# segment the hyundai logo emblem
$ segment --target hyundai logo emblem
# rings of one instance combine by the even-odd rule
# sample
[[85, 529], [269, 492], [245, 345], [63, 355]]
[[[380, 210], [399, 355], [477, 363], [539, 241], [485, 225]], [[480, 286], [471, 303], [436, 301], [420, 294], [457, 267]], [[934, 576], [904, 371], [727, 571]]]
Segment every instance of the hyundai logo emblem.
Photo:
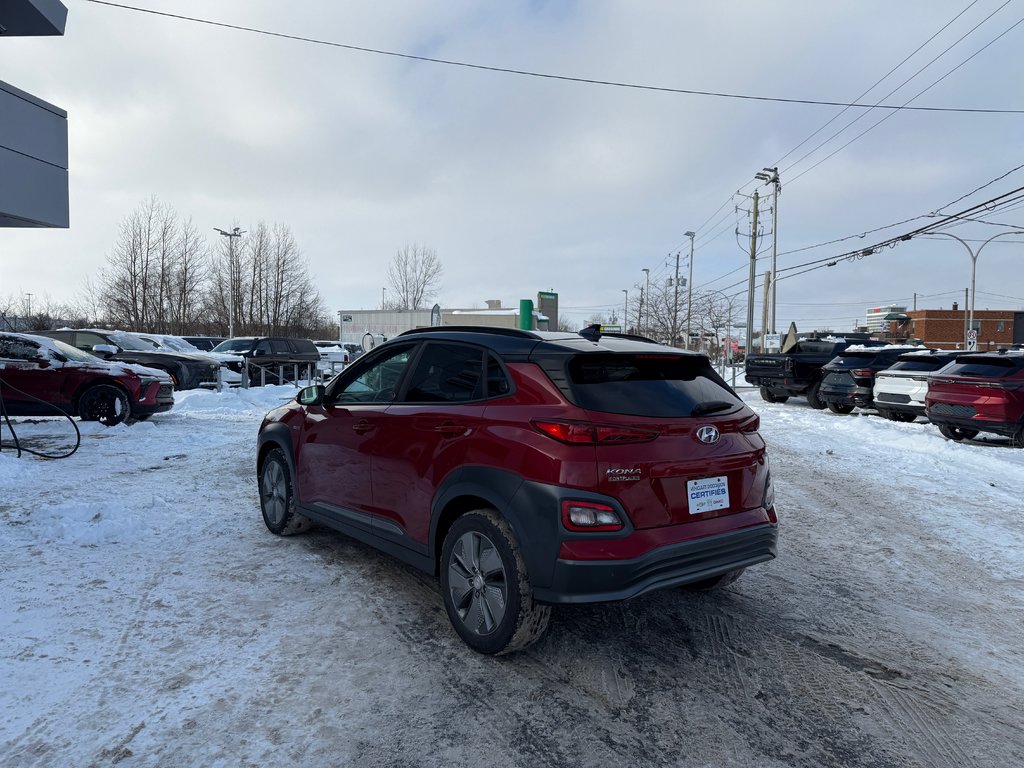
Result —
[[696, 434], [698, 439], [702, 442], [708, 444], [714, 444], [719, 440], [720, 434], [717, 428], [712, 425], [704, 425], [697, 430]]

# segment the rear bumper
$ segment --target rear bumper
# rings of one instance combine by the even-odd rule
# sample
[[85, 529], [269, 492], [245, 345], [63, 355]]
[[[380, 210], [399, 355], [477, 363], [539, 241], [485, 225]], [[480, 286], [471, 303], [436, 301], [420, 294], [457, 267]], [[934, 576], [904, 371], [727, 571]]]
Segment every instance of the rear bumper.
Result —
[[778, 524], [764, 524], [657, 548], [640, 557], [627, 560], [557, 560], [550, 586], [534, 590], [536, 600], [545, 603], [590, 603], [620, 601], [652, 591], [691, 583], [770, 560], [776, 557]]
[[925, 412], [932, 423], [938, 426], [949, 426], [997, 434], [1008, 437], [1015, 437], [1022, 429], [1022, 421], [999, 421], [980, 418], [959, 417]]
[[819, 397], [826, 402], [841, 403], [851, 404], [860, 407], [874, 407], [873, 395], [873, 391], [868, 389], [859, 387], [855, 388], [842, 388], [844, 389], [822, 387], [819, 391]]

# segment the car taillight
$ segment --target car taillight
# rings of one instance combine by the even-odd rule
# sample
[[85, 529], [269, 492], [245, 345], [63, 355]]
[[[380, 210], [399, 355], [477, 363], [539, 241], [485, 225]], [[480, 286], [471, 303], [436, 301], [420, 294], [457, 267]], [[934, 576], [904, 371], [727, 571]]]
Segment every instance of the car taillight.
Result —
[[852, 369], [851, 373], [856, 377], [861, 378], [870, 378], [874, 377], [875, 373], [872, 369]]
[[614, 425], [595, 424], [588, 422], [533, 420], [532, 425], [542, 433], [563, 443], [581, 445], [638, 443], [651, 441], [658, 436], [658, 432]]
[[589, 502], [575, 501], [562, 501], [561, 508], [563, 525], [568, 531], [589, 532], [616, 531], [624, 528], [624, 524], [615, 509], [607, 505]]
[[758, 431], [760, 424], [760, 418], [756, 413], [745, 421], [740, 423], [738, 426], [738, 430], [743, 433], [753, 433]]

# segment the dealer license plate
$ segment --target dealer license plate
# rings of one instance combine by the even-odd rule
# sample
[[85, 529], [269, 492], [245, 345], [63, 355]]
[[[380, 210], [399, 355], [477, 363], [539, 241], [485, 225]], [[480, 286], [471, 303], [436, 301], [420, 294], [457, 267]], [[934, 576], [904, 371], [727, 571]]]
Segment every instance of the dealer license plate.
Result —
[[688, 507], [689, 514], [700, 514], [717, 510], [726, 509], [730, 506], [728, 484], [726, 475], [687, 481]]

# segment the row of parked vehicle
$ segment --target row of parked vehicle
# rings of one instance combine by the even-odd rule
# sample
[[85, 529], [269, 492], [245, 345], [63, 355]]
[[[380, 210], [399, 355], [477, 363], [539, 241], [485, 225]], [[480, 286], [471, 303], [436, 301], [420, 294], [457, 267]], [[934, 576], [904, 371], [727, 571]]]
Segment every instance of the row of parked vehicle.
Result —
[[[55, 411], [111, 425], [130, 419], [143, 419], [173, 407], [173, 391], [190, 389], [328, 378], [339, 372], [350, 362], [350, 351], [333, 341], [315, 343], [307, 339], [260, 337], [221, 339], [213, 337], [182, 337], [101, 329], [62, 329], [25, 334], [0, 333], [0, 404], [7, 416], [53, 415]], [[201, 351], [192, 341], [210, 347]]]
[[982, 352], [932, 349], [865, 340], [854, 344], [844, 339], [811, 339], [802, 341], [785, 354], [751, 356], [746, 363], [746, 380], [760, 388], [762, 398], [768, 402], [784, 402], [794, 395], [805, 397], [812, 408], [827, 408], [837, 414], [849, 414], [856, 408], [873, 409], [890, 420], [911, 422], [923, 416], [936, 425], [945, 438], [957, 441], [974, 438], [982, 432], [1007, 436], [1013, 445], [1024, 448], [1024, 349], [1019, 347]]

